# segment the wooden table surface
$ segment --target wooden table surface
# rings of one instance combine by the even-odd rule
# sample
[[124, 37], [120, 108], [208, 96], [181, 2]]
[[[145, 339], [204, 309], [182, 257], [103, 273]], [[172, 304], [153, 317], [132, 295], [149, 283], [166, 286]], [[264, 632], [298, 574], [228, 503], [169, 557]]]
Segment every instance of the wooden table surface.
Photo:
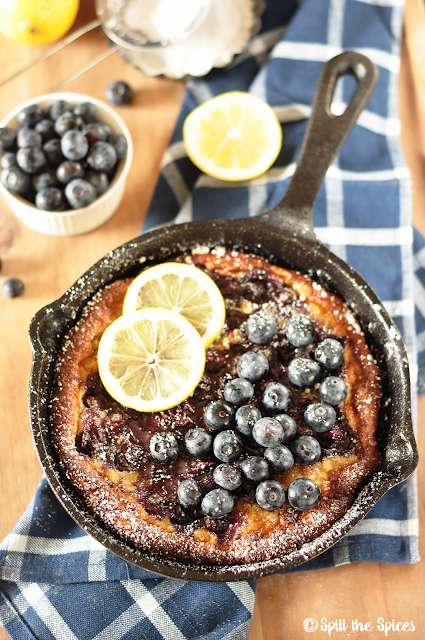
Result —
[[[151, 78], [125, 64], [117, 54], [112, 54], [79, 77], [64, 85], [64, 90], [81, 92], [102, 100], [107, 83], [117, 79], [125, 80], [133, 87], [135, 95], [132, 105], [117, 109], [130, 128], [135, 150], [124, 199], [117, 213], [102, 227], [83, 236], [63, 238], [45, 236], [31, 230], [13, 218], [16, 235], [11, 250], [2, 254], [3, 266], [0, 276], [0, 287], [6, 278], [16, 276], [23, 280], [26, 288], [23, 297], [10, 300], [0, 294], [0, 539], [4, 538], [27, 507], [42, 476], [42, 472], [33, 447], [28, 418], [27, 394], [31, 357], [27, 335], [29, 322], [37, 310], [58, 297], [89, 267], [106, 253], [138, 234], [157, 179], [161, 157], [171, 135], [184, 92], [183, 83], [162, 78]], [[330, 637], [326, 632], [318, 630], [313, 634], [303, 631], [303, 620], [309, 618], [334, 620], [343, 618], [350, 626], [353, 619], [373, 624], [373, 630], [354, 633], [350, 630], [331, 633], [336, 638], [425, 638], [425, 608], [422, 603], [422, 591], [425, 584], [425, 562], [414, 565], [358, 564], [323, 570], [267, 577], [258, 581], [255, 608], [248, 640], [292, 640]], [[416, 226], [425, 232], [425, 8], [423, 0], [407, 0], [405, 11], [405, 31], [400, 79], [400, 111], [402, 123], [402, 141], [413, 182], [414, 219]], [[0, 89], [0, 118], [21, 101], [52, 90], [82, 66], [108, 49], [104, 39], [96, 29]], [[15, 46], [1, 36], [0, 41], [0, 83], [36, 59], [50, 47]], [[413, 621], [416, 632], [377, 631], [378, 617], [395, 622]], [[95, 18], [92, 0], [84, 0], [73, 30]], [[419, 431], [425, 419], [425, 396], [419, 399]], [[421, 522], [425, 516], [424, 491], [419, 491]], [[418, 473], [419, 488], [424, 484], [424, 465], [420, 463]], [[419, 432], [419, 447], [424, 454], [425, 437]], [[0, 627], [0, 640], [9, 638]], [[6, 202], [0, 198], [0, 206], [8, 210]], [[422, 538], [422, 557], [425, 552]]]

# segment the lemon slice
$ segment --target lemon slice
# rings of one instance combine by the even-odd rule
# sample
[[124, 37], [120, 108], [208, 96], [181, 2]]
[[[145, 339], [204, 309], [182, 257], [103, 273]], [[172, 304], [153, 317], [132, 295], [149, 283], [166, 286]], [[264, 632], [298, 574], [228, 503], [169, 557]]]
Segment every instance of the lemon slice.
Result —
[[191, 394], [201, 379], [205, 365], [205, 352], [200, 335], [184, 317], [171, 311], [162, 309], [144, 309], [118, 318], [105, 331], [100, 340], [98, 351], [99, 374], [106, 389], [113, 398], [125, 406], [141, 412], [153, 412], [165, 410], [178, 405]]
[[184, 123], [183, 130], [183, 137], [187, 153], [192, 162], [205, 173], [223, 180], [236, 181], [247, 180], [263, 174], [272, 164], [280, 151], [282, 138], [280, 124], [270, 106], [258, 97], [242, 92], [228, 92], [206, 101], [189, 114]]
[[211, 344], [220, 331], [225, 319], [225, 304], [220, 291], [212, 279], [203, 271], [192, 265], [180, 263], [167, 262], [147, 269], [137, 276], [128, 289], [123, 304], [123, 313], [128, 314], [138, 309], [151, 308], [168, 309], [180, 314], [192, 324], [202, 338], [205, 349]]

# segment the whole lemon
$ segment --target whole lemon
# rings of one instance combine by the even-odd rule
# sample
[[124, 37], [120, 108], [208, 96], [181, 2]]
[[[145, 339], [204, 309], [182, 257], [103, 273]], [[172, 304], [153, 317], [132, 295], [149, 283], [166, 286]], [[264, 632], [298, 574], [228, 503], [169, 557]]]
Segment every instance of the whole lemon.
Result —
[[0, 33], [15, 43], [35, 45], [46, 44], [59, 39], [70, 29], [74, 22], [79, 8], [79, 0], [0, 0]]

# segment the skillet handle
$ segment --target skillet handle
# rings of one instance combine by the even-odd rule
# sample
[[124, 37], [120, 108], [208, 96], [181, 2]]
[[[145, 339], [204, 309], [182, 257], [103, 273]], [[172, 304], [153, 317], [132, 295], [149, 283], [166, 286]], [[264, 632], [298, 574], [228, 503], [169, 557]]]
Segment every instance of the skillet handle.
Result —
[[[328, 169], [333, 160], [355, 123], [360, 113], [370, 98], [378, 79], [378, 69], [370, 59], [354, 51], [347, 51], [333, 58], [323, 66], [316, 88], [313, 100], [311, 116], [307, 125], [295, 172], [282, 201], [273, 209], [258, 217], [271, 224], [287, 230], [293, 235], [309, 236], [315, 239], [312, 222], [313, 206]], [[344, 113], [339, 116], [333, 115], [330, 110], [332, 99], [338, 79], [345, 74], [351, 74], [357, 81], [357, 88]]]

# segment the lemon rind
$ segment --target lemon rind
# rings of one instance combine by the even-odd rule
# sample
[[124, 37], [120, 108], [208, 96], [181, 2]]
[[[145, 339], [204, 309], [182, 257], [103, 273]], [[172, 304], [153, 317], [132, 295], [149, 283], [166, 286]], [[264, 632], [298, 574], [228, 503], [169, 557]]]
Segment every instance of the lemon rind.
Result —
[[[132, 314], [122, 315], [109, 325], [100, 339], [98, 350], [98, 361], [99, 375], [106, 390], [118, 403], [142, 413], [163, 411], [177, 406], [191, 395], [201, 380], [205, 367], [206, 356], [201, 337], [188, 320], [179, 314], [168, 310], [155, 308], [134, 311]], [[135, 322], [146, 318], [153, 320], [158, 319], [174, 321], [184, 332], [193, 344], [194, 357], [190, 360], [193, 364], [192, 373], [188, 382], [176, 393], [166, 398], [157, 398], [151, 401], [145, 401], [138, 397], [131, 397], [124, 393], [116, 380], [109, 371], [108, 363], [111, 353], [111, 345], [115, 335], [120, 331], [133, 325]]]
[[192, 275], [205, 289], [210, 296], [214, 312], [213, 317], [206, 327], [206, 332], [202, 338], [205, 349], [209, 347], [220, 332], [225, 320], [226, 313], [225, 304], [221, 292], [213, 280], [204, 272], [193, 265], [175, 262], [167, 262], [150, 267], [139, 274], [130, 285], [125, 296], [123, 304], [123, 316], [133, 312], [137, 309], [136, 298], [142, 282], [144, 284], [150, 280], [168, 273], [174, 273], [188, 275]]

